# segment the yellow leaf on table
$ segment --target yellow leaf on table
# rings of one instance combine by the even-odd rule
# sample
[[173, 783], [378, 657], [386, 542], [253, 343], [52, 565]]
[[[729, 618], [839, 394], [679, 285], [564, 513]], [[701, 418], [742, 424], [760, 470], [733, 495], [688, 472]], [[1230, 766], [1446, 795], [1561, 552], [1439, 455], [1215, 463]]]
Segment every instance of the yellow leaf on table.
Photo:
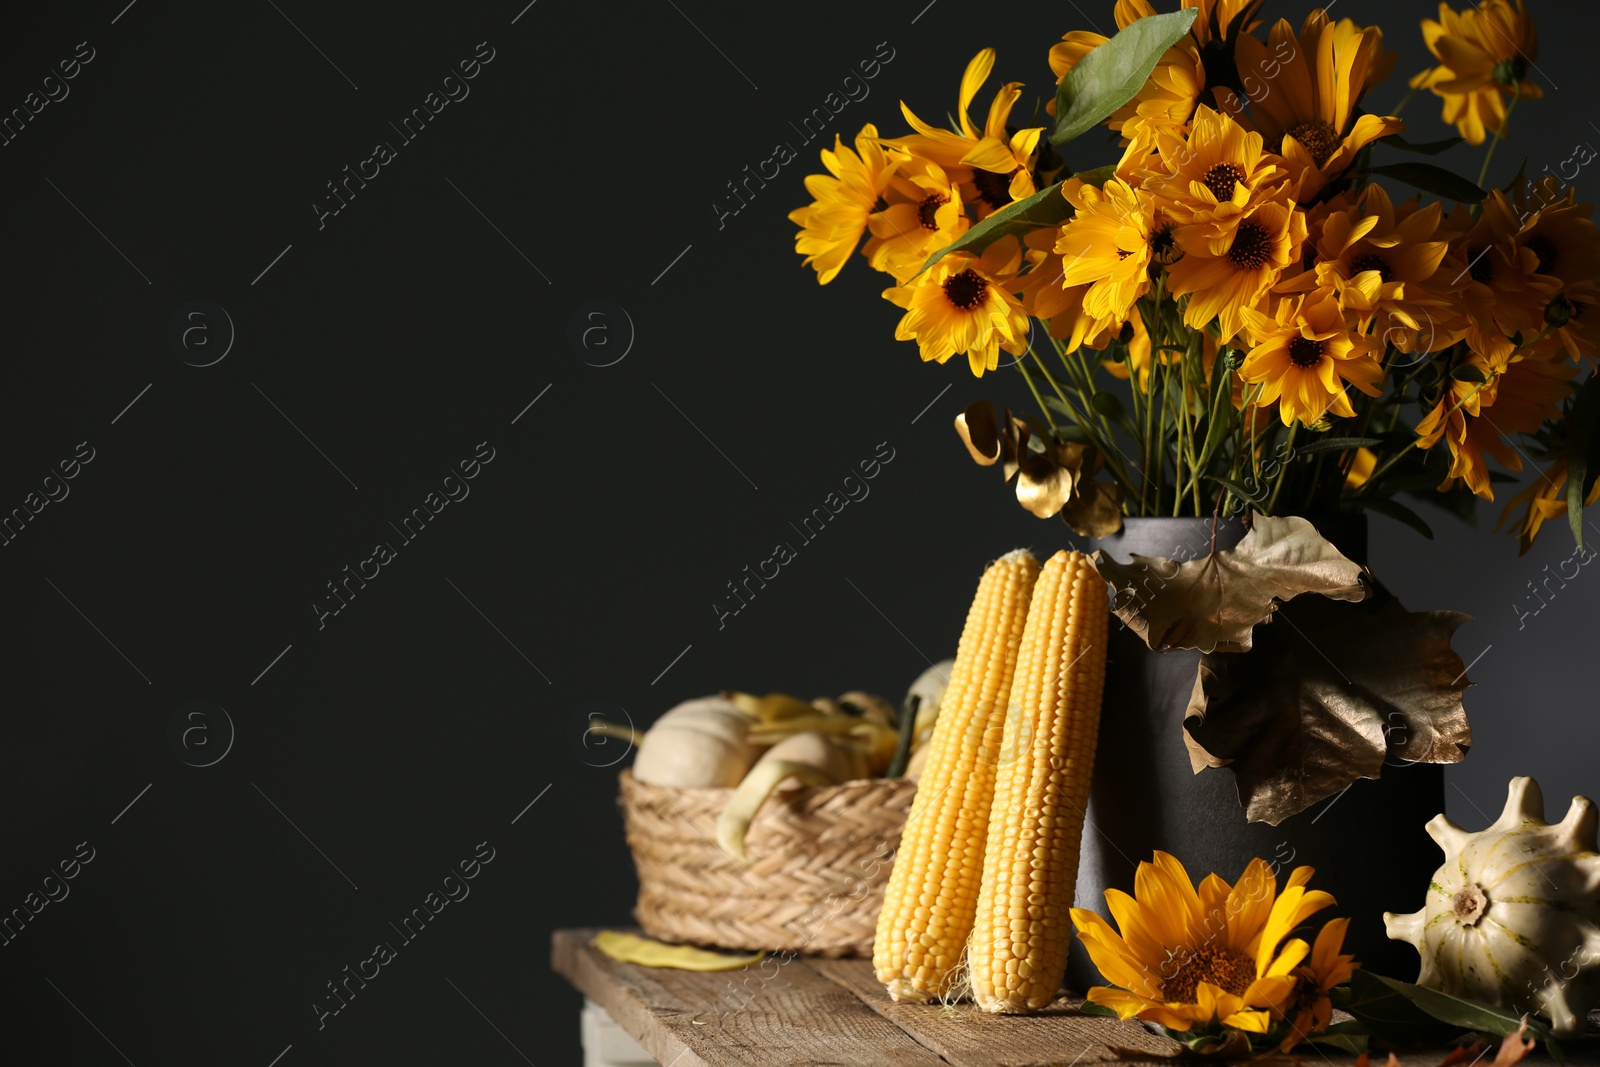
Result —
[[705, 972], [739, 969], [761, 961], [766, 952], [740, 956], [702, 950], [688, 946], [674, 945], [630, 933], [608, 930], [599, 933], [591, 943], [603, 954], [617, 961], [653, 967]]

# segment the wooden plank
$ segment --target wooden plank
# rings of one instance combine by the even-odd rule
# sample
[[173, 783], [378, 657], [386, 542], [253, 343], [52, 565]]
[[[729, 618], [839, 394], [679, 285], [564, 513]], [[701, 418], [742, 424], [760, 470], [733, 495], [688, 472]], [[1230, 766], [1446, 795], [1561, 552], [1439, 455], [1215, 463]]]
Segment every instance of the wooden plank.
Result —
[[[1136, 1022], [1083, 1015], [1075, 1010], [1082, 997], [1064, 995], [1042, 1013], [1025, 1016], [988, 1016], [969, 1003], [947, 1006], [898, 1004], [889, 997], [873, 973], [870, 962], [863, 960], [808, 960], [810, 968], [837, 983], [955, 1067], [1040, 1067], [1047, 1065], [1117, 1064], [1121, 1067], [1174, 1067], [1170, 1058], [1181, 1050], [1179, 1043], [1151, 1033]], [[1589, 1037], [1561, 1042], [1568, 1067], [1600, 1067], [1600, 1013], [1590, 1015]], [[1351, 1067], [1357, 1058], [1332, 1049], [1298, 1054], [1299, 1063]], [[1413, 1051], [1401, 1057], [1407, 1067], [1441, 1064], [1450, 1053], [1450, 1049]], [[1528, 1064], [1553, 1062], [1542, 1048]], [[1482, 1063], [1491, 1058], [1496, 1047], [1492, 1044]]]
[[735, 972], [695, 973], [621, 964], [602, 955], [590, 945], [595, 930], [557, 930], [552, 937], [552, 968], [607, 1012], [663, 1065], [674, 1067], [776, 1067], [811, 1065], [880, 1064], [890, 1067], [948, 1067], [947, 1062], [866, 1006], [853, 992], [813, 971], [804, 961], [773, 957], [759, 966]]
[[[1152, 1034], [1136, 1022], [1083, 1015], [1075, 1009], [1082, 998], [1063, 996], [1048, 1008], [1032, 1015], [1006, 1016], [985, 1014], [971, 1003], [921, 1005], [895, 1003], [876, 979], [869, 960], [807, 960], [813, 971], [839, 984], [954, 1067], [1032, 1067], [1117, 1063], [1123, 1067], [1154, 1064], [1182, 1049], [1177, 1042]], [[1146, 1060], [1130, 1052], [1149, 1053]]]

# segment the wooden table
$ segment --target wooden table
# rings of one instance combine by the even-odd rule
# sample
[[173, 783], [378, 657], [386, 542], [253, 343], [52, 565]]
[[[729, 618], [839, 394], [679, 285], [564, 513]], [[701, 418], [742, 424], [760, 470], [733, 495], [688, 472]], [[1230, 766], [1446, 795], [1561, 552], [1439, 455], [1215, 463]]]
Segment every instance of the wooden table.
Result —
[[[868, 960], [772, 959], [741, 972], [695, 973], [616, 963], [591, 947], [594, 930], [562, 930], [553, 934], [552, 967], [600, 1007], [664, 1066], [703, 1067], [868, 1064], [896, 1067], [1081, 1067], [1113, 1063], [1123, 1067], [1170, 1066], [1179, 1044], [1151, 1033], [1137, 1023], [1084, 1015], [1075, 1010], [1080, 998], [1063, 996], [1046, 1011], [1027, 1016], [987, 1016], [968, 1003], [949, 1006], [895, 1004], [875, 979]], [[1569, 1064], [1580, 1067], [1600, 1066], [1600, 1041], [1564, 1042]], [[1353, 1057], [1312, 1053], [1300, 1058], [1310, 1067], [1350, 1067]], [[1446, 1054], [1407, 1056], [1407, 1067], [1436, 1067]], [[1552, 1063], [1541, 1049], [1528, 1063]]]

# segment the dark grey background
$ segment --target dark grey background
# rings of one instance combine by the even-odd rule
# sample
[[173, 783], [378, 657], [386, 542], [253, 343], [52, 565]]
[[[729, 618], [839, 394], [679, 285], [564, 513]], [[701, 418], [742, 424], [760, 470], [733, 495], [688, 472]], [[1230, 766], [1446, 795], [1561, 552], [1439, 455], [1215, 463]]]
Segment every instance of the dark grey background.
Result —
[[[793, 252], [791, 223], [817, 142], [720, 230], [712, 201], [779, 141], [885, 41], [894, 56], [836, 127], [898, 129], [897, 97], [931, 118], [954, 106], [960, 69], [978, 46], [1000, 47], [999, 75], [1047, 90], [1046, 49], [1065, 29], [1111, 25], [1109, 5], [834, 2], [764, 8], [713, 0], [610, 4], [211, 4], [117, 0], [11, 12], [1, 48], [0, 110], [14, 108], [86, 40], [96, 56], [0, 155], [4, 455], [0, 510], [10, 511], [84, 441], [95, 457], [0, 555], [0, 594], [8, 608], [0, 913], [16, 907], [83, 841], [96, 857], [0, 954], [7, 1061], [34, 1064], [255, 1064], [576, 1062], [578, 998], [546, 968], [552, 927], [626, 922], [634, 885], [614, 801], [616, 768], [575, 740], [585, 707], [607, 701], [642, 726], [679, 699], [727, 687], [817, 694], [861, 686], [891, 695], [952, 647], [981, 562], [1021, 543], [1046, 552], [1070, 540], [1063, 526], [1030, 519], [958, 446], [949, 420], [979, 395], [1022, 404], [1019, 382], [919, 364], [862, 263], [820, 292]], [[1472, 612], [1457, 645], [1472, 667], [1476, 750], [1449, 778], [1451, 814], [1477, 825], [1499, 809], [1508, 775], [1537, 774], [1555, 804], [1596, 788], [1593, 627], [1600, 582], [1585, 568], [1534, 617], [1516, 606], [1572, 549], [1560, 527], [1523, 559], [1512, 541], [1437, 515], [1437, 542], [1375, 518], [1372, 565], [1410, 605]], [[1547, 100], [1526, 106], [1494, 173], [1558, 164], [1595, 130], [1593, 38], [1574, 4], [1539, 3]], [[712, 602], [883, 441], [895, 452], [879, 478], [746, 609], [719, 630]], [[319, 1031], [312, 1003], [485, 840], [496, 858], [347, 1008]], [[312, 203], [485, 40], [495, 59], [322, 230]], [[638, 334], [627, 359], [605, 368], [582, 363], [566, 338], [574, 311], [596, 299], [624, 307]], [[226, 308], [238, 338], [221, 363], [197, 369], [168, 343], [168, 319], [196, 299]], [[225, 707], [238, 735], [220, 763], [188, 766], [169, 740], [169, 721], [191, 699]], [[485, 440], [496, 457], [411, 545], [389, 530]], [[1406, 73], [1422, 65], [1417, 21], [1432, 5], [1338, 0], [1335, 15], [1386, 22]], [[312, 603], [385, 539], [400, 555], [321, 630]], [[1408, 113], [1423, 138], [1445, 135], [1430, 99]], [[1475, 174], [1478, 154], [1461, 148], [1443, 159]], [[1400, 75], [1373, 98], [1382, 107], [1404, 92]], [[1073, 164], [1105, 162], [1110, 148], [1090, 145]], [[1267, 10], [1299, 20], [1307, 5], [1277, 2]]]

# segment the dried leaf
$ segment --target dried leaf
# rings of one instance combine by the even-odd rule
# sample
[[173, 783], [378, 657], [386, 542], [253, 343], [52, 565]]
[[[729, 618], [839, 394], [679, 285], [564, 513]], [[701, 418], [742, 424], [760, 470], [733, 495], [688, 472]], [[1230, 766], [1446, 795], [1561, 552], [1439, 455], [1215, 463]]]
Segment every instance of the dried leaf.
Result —
[[1088, 445], [1074, 442], [1058, 443], [1053, 436], [1029, 420], [1006, 411], [998, 412], [989, 401], [976, 401], [955, 419], [955, 427], [973, 460], [984, 467], [1003, 461], [1004, 478], [1014, 483], [1018, 502], [1036, 517], [1051, 518], [1070, 508], [1065, 517], [1077, 532], [1106, 537], [1121, 527], [1121, 492], [1114, 487], [1094, 484], [1090, 479], [1101, 463], [1098, 452]]
[[1528, 1017], [1526, 1014], [1522, 1016], [1520, 1028], [1515, 1032], [1504, 1035], [1499, 1049], [1490, 1067], [1507, 1067], [1518, 1062], [1528, 1055], [1535, 1047], [1538, 1042], [1526, 1038], [1528, 1026]]
[[1000, 421], [993, 404], [986, 400], [978, 400], [969, 405], [966, 410], [955, 418], [956, 429], [975, 462], [983, 466], [991, 466], [1000, 459], [1002, 452], [999, 429]]
[[1117, 533], [1122, 527], [1123, 490], [1118, 485], [1085, 478], [1079, 481], [1077, 494], [1062, 510], [1062, 518], [1076, 534], [1093, 538], [1105, 538]]
[[1130, 564], [1119, 563], [1096, 551], [1095, 562], [1115, 592], [1112, 605], [1117, 615], [1155, 651], [1183, 647], [1209, 653], [1249, 651], [1254, 627], [1270, 618], [1279, 603], [1309, 592], [1350, 602], [1364, 600], [1370, 590], [1361, 580], [1362, 568], [1346, 558], [1301, 517], [1270, 518], [1257, 515], [1250, 531], [1236, 548], [1212, 553], [1203, 558], [1180, 563], [1170, 559], [1132, 555]]
[[1454, 612], [1411, 612], [1381, 588], [1373, 599], [1355, 604], [1308, 596], [1281, 607], [1273, 623], [1257, 631], [1254, 649], [1244, 655], [1204, 655], [1184, 724], [1194, 762], [1233, 770], [1248, 819], [1275, 824], [1363, 778], [1378, 778], [1388, 756], [1422, 762], [1451, 763], [1460, 761], [1471, 743], [1470, 727], [1460, 698], [1467, 685], [1463, 661], [1449, 646], [1454, 630], [1470, 617]]
[[592, 943], [601, 953], [617, 961], [652, 967], [678, 969], [703, 972], [735, 970], [760, 962], [765, 956], [764, 952], [738, 956], [708, 951], [688, 946], [673, 945], [631, 933], [606, 930], [597, 934]]

